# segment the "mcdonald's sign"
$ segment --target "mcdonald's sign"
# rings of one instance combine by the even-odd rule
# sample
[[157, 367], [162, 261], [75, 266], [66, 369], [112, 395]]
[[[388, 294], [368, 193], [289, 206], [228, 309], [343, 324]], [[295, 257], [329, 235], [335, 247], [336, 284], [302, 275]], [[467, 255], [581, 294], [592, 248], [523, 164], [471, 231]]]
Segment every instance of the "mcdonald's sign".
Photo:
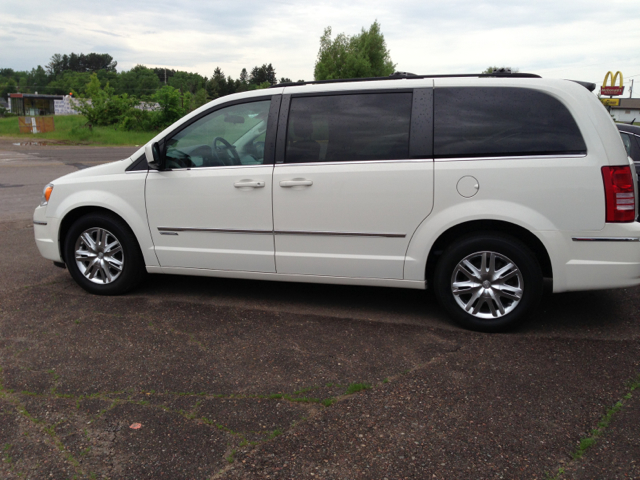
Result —
[[[623, 77], [622, 73], [618, 71], [614, 74], [610, 71], [608, 71], [604, 78], [603, 84], [601, 88], [601, 95], [616, 96], [622, 95], [624, 91], [623, 81]], [[619, 76], [619, 86], [615, 86], [616, 81]], [[607, 86], [607, 80], [611, 78], [611, 82], [609, 86]]]

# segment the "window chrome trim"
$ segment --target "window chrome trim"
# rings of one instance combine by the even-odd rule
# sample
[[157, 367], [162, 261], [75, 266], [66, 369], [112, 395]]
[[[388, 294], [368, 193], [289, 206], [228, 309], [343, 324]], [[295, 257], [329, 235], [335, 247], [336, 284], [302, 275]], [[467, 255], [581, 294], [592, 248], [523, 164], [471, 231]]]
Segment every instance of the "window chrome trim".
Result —
[[392, 163], [423, 163], [432, 162], [435, 160], [432, 158], [414, 158], [412, 159], [388, 160], [375, 160], [353, 161], [346, 161], [324, 162], [320, 161], [316, 162], [288, 163], [278, 163], [274, 166], [278, 167], [295, 166], [318, 165], [338, 165], [369, 164]]
[[640, 238], [636, 237], [572, 237], [572, 240], [578, 242], [640, 242]]
[[416, 158], [412, 159], [380, 160], [352, 161], [322, 162], [282, 163], [276, 163], [275, 167], [290, 166], [321, 165], [365, 164], [396, 163], [413, 163], [467, 161], [494, 160], [527, 160], [559, 158], [585, 158], [587, 154], [551, 154], [547, 155], [542, 155], [502, 156], [472, 157], [438, 158]]
[[636, 137], [640, 139], [640, 134], [635, 133], [623, 130], [619, 130], [619, 133], [624, 134], [625, 134]]
[[492, 160], [527, 160], [561, 158], [584, 158], [588, 155], [586, 154], [552, 154], [530, 155], [495, 156], [464, 157], [442, 158], [434, 158], [435, 162], [467, 161]]
[[[252, 164], [250, 165], [232, 165], [218, 166], [198, 167], [180, 168], [176, 168], [166, 169], [162, 171], [150, 169], [149, 172], [154, 172], [161, 173], [165, 172], [182, 171], [206, 171], [210, 170], [231, 169], [245, 168], [266, 167], [273, 167], [273, 164]], [[129, 173], [135, 173], [133, 172], [126, 172]], [[144, 173], [148, 173], [145, 170]]]
[[186, 227], [156, 227], [161, 235], [166, 235], [177, 234], [177, 232], [193, 232], [226, 233], [264, 234], [287, 235], [331, 236], [335, 236], [344, 237], [348, 236], [357, 237], [370, 237], [393, 238], [406, 238], [406, 234], [400, 233], [379, 233], [357, 232], [343, 232], [321, 231], [284, 231], [235, 229], [202, 228]]

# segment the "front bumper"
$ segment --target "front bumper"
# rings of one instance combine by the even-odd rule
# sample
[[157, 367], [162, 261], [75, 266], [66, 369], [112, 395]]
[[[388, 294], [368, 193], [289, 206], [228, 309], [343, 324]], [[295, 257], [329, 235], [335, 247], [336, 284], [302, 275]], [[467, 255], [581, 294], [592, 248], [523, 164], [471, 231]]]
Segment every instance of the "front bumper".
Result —
[[35, 209], [33, 218], [34, 230], [34, 235], [37, 247], [40, 253], [44, 258], [57, 262], [63, 262], [60, 252], [59, 237], [59, 220], [51, 217], [46, 217], [46, 206], [39, 206]]

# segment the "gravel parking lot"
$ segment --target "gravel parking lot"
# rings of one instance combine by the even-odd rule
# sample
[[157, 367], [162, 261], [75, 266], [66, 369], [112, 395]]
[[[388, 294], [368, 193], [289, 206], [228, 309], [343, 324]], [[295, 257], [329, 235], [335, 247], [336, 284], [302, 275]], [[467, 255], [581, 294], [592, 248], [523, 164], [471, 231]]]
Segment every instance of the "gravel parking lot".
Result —
[[20, 140], [0, 139], [0, 432], [1, 478], [219, 479], [615, 479], [640, 478], [640, 387], [640, 337], [640, 288], [548, 295], [532, 320], [511, 334], [487, 335], [460, 330], [445, 317], [430, 294], [411, 290], [257, 282], [196, 277], [151, 276], [132, 295], [99, 298], [82, 291], [66, 272], [40, 257], [34, 242], [31, 215], [46, 182], [77, 169], [129, 156], [136, 148], [95, 148], [14, 144]]

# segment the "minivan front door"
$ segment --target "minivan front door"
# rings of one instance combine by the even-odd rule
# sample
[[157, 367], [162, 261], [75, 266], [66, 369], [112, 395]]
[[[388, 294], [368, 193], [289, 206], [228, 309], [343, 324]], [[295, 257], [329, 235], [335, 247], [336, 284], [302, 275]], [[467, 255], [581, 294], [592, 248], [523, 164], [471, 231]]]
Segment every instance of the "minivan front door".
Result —
[[275, 272], [271, 196], [273, 166], [265, 152], [266, 139], [272, 124], [267, 126], [271, 101], [267, 99], [225, 107], [199, 119], [165, 140], [165, 147], [168, 169], [163, 171], [150, 171], [146, 183], [147, 215], [156, 253], [161, 266], [232, 271]]

